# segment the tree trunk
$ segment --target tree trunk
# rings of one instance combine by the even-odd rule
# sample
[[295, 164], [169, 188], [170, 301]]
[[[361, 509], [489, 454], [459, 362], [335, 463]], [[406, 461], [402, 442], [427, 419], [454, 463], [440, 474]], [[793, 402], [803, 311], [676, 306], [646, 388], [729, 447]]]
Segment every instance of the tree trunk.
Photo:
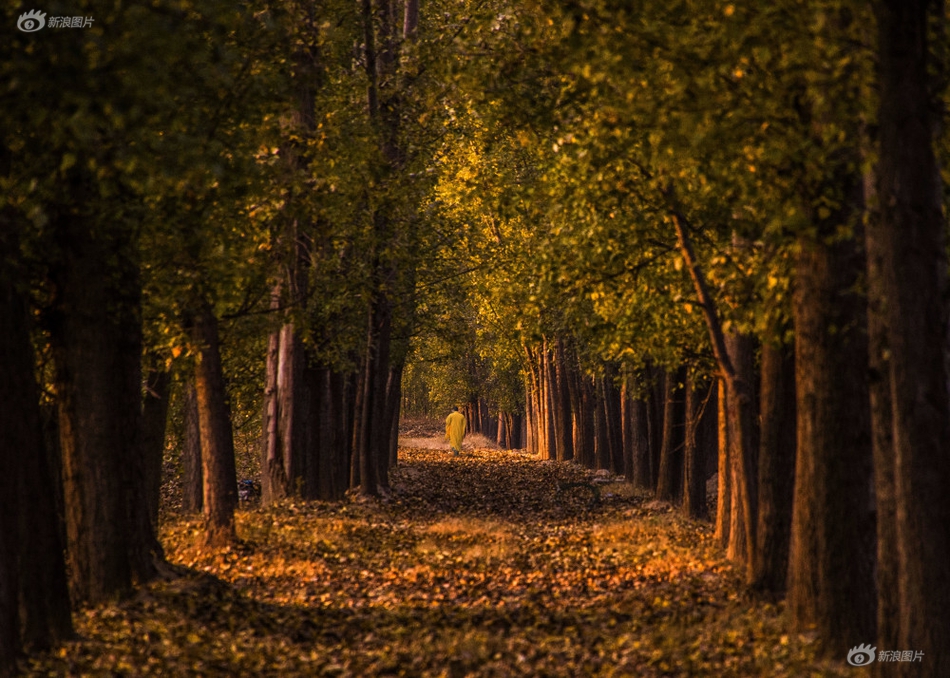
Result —
[[[869, 387], [874, 475], [874, 493], [877, 546], [876, 578], [877, 584], [877, 647], [892, 648], [900, 647], [900, 567], [898, 553], [898, 544], [894, 444], [892, 432], [893, 418], [891, 403], [891, 378], [889, 360], [884, 282], [882, 272], [884, 247], [881, 241], [879, 214], [871, 213], [866, 232], [868, 295]], [[880, 662], [876, 669], [881, 676], [897, 675], [898, 666]], [[865, 193], [869, 198], [877, 191], [869, 177], [865, 176]]]
[[623, 462], [623, 474], [627, 483], [634, 483], [634, 463], [636, 440], [636, 432], [633, 428], [634, 420], [633, 409], [635, 405], [631, 392], [632, 375], [625, 371], [623, 379], [621, 393], [621, 415]]
[[684, 511], [690, 517], [696, 519], [705, 519], [708, 515], [706, 503], [706, 460], [705, 456], [706, 450], [705, 442], [703, 438], [706, 433], [702, 423], [710, 416], [712, 388], [716, 385], [708, 383], [695, 383], [691, 377], [686, 380], [685, 405], [685, 419], [686, 425], [684, 445]]
[[56, 372], [71, 587], [74, 602], [96, 604], [127, 594], [132, 586], [130, 506], [144, 500], [131, 480], [132, 470], [139, 462], [141, 436], [141, 365], [142, 343], [138, 270], [131, 234], [117, 230], [95, 233], [84, 217], [59, 218], [56, 236], [62, 247], [50, 271], [55, 295], [49, 320]]
[[165, 445], [165, 436], [171, 387], [171, 373], [165, 369], [154, 369], [149, 371], [143, 403], [143, 429], [142, 456], [144, 460], [145, 480], [145, 496], [148, 509], [148, 515], [153, 527], [157, 531], [161, 489], [162, 469]]
[[184, 431], [183, 456], [183, 475], [182, 502], [183, 510], [190, 513], [202, 512], [203, 504], [203, 485], [200, 425], [197, 396], [194, 379], [186, 379], [184, 387], [183, 406]]
[[634, 469], [633, 483], [637, 487], [645, 490], [653, 488], [653, 476], [650, 452], [648, 402], [641, 397], [632, 402], [631, 425], [633, 439]]
[[757, 476], [754, 455], [757, 450], [758, 442], [754, 423], [757, 419], [751, 387], [754, 380], [754, 339], [748, 335], [729, 334], [725, 337], [727, 351], [737, 380], [747, 389], [741, 399], [735, 388], [729, 389], [727, 407], [730, 450], [731, 523], [727, 554], [729, 558], [744, 565], [747, 578], [751, 580], [756, 545], [755, 541], [757, 524], [756, 507]]
[[890, 367], [893, 446], [893, 467], [896, 511], [896, 551], [898, 555], [900, 607], [898, 647], [924, 652], [923, 666], [902, 664], [901, 675], [950, 676], [950, 567], [950, 450], [950, 403], [948, 397], [946, 279], [946, 239], [938, 168], [934, 152], [932, 104], [929, 88], [927, 19], [928, 3], [924, 0], [878, 0], [879, 60], [881, 77], [879, 182], [880, 226], [869, 242], [881, 264]]
[[554, 390], [557, 451], [557, 458], [561, 461], [568, 461], [574, 459], [572, 410], [568, 382], [570, 378], [567, 372], [567, 364], [566, 351], [563, 339], [558, 338], [554, 347], [553, 362], [555, 386]]
[[[728, 436], [731, 448], [737, 452], [732, 460], [734, 488], [733, 515], [738, 517], [740, 510], [742, 517], [741, 524], [748, 557], [745, 562], [747, 576], [751, 576], [752, 568], [751, 558], [755, 551], [755, 512], [754, 455], [756, 451], [754, 443], [755, 423], [752, 385], [748, 379], [746, 371], [738, 369], [727, 347], [727, 339], [718, 315], [717, 307], [710, 293], [703, 273], [698, 263], [689, 234], [689, 224], [685, 216], [678, 208], [671, 184], [664, 190], [676, 232], [679, 247], [694, 285], [706, 322], [711, 344], [720, 372], [728, 387], [726, 391], [728, 401], [720, 401], [721, 408], [725, 409], [734, 426], [730, 426]], [[739, 539], [730, 528], [730, 552], [736, 555]]]
[[219, 347], [219, 340], [217, 320], [210, 305], [205, 301], [201, 305], [193, 326], [193, 336], [200, 352], [195, 371], [195, 378], [202, 454], [203, 506], [205, 521], [205, 543], [212, 548], [229, 544], [235, 539], [234, 520], [234, 510], [237, 502], [235, 461], [232, 430]]
[[674, 439], [675, 401], [677, 390], [677, 377], [673, 374], [668, 372], [664, 381], [662, 439], [660, 453], [658, 477], [656, 487], [656, 496], [659, 501], [674, 501], [675, 474], [674, 451], [675, 443]]
[[615, 381], [616, 371], [613, 365], [608, 364], [604, 366], [605, 373], [602, 379], [603, 387], [607, 437], [610, 454], [610, 464], [608, 468], [614, 473], [623, 474], [623, 445], [621, 411], [621, 400], [620, 389]]
[[11, 223], [0, 223], [0, 291], [0, 401], [3, 405], [0, 409], [0, 676], [15, 674], [15, 660], [22, 644], [27, 651], [41, 651], [72, 635], [67, 581], [52, 479], [47, 463], [30, 333], [30, 317], [18, 284], [17, 266], [13, 258], [19, 247]]
[[833, 243], [801, 237], [793, 305], [796, 334], [795, 359], [797, 403], [797, 454], [790, 558], [788, 604], [796, 628], [816, 628], [830, 656], [844, 657], [848, 649], [875, 637], [874, 528], [870, 509], [871, 463], [870, 411], [867, 379], [868, 359], [864, 300], [854, 291], [864, 266], [863, 253], [854, 240]]
[[732, 510], [732, 499], [731, 446], [729, 436], [729, 416], [727, 411], [728, 397], [728, 388], [725, 379], [720, 378], [718, 382], [717, 413], [718, 435], [717, 494], [716, 537], [724, 548], [729, 547]]
[[759, 507], [757, 533], [757, 547], [753, 567], [753, 587], [777, 600], [783, 597], [786, 587], [794, 485], [796, 439], [791, 433], [794, 429], [796, 420], [795, 403], [795, 368], [793, 347], [765, 341], [762, 348], [761, 369], [761, 431], [759, 465]]

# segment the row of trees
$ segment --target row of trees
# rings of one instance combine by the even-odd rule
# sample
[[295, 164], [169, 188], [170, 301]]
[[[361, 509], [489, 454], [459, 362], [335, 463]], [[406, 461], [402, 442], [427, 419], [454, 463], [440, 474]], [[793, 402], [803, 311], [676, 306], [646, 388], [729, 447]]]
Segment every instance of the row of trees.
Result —
[[[137, 584], [168, 572], [156, 534], [166, 429], [182, 430], [186, 507], [204, 512], [204, 540], [211, 548], [233, 540], [236, 491], [234, 428], [258, 425], [265, 502], [292, 496], [337, 499], [350, 487], [372, 496], [386, 491], [388, 470], [394, 461], [402, 373], [425, 286], [438, 290], [456, 273], [450, 252], [462, 238], [437, 219], [429, 199], [442, 147], [461, 133], [452, 108], [453, 56], [486, 29], [490, 6], [432, 8], [421, 16], [418, 2], [224, 3], [209, 1], [141, 6], [72, 4], [67, 13], [94, 17], [93, 26], [83, 30], [18, 32], [1, 47], [4, 115], [0, 153], [0, 342], [2, 346], [0, 595], [0, 676], [13, 673], [20, 650], [39, 651], [71, 635], [70, 609], [123, 597]], [[12, 4], [3, 11], [7, 25], [15, 26], [19, 9]], [[50, 16], [68, 11], [53, 3]]]
[[70, 605], [108, 601], [164, 570], [155, 526], [169, 400], [177, 397], [187, 433], [188, 506], [204, 510], [210, 546], [234, 539], [234, 422], [259, 422], [264, 498], [339, 498], [350, 487], [371, 496], [386, 491], [403, 391], [425, 406], [470, 402], [469, 419], [507, 445], [615, 471], [702, 516], [705, 481], [715, 462], [719, 480], [717, 531], [754, 586], [787, 600], [798, 627], [816, 627], [833, 656], [877, 637], [878, 648], [924, 651], [926, 675], [946, 675], [948, 508], [945, 231], [938, 157], [946, 151], [939, 114], [943, 16], [924, 1], [794, 0], [743, 4], [524, 0], [515, 11], [498, 3], [344, 2], [224, 5], [210, 2], [71, 8], [96, 18], [91, 30], [18, 34], [1, 47], [4, 82], [0, 283], [3, 403], [0, 427], [0, 673], [11, 673], [18, 648], [39, 649], [70, 635]]
[[[541, 1], [511, 22], [498, 73], [510, 87], [480, 101], [479, 115], [495, 116], [493, 131], [453, 157], [461, 169], [439, 186], [446, 212], [475, 224], [494, 249], [471, 265], [504, 261], [470, 280], [468, 341], [436, 364], [449, 339], [419, 342], [419, 364], [439, 393], [475, 403], [487, 399], [491, 412], [525, 413], [528, 450], [624, 473], [630, 480], [702, 516], [702, 488], [715, 456], [718, 474], [717, 533], [754, 588], [787, 601], [797, 628], [818, 630], [829, 655], [841, 659], [858, 643], [925, 652], [923, 675], [942, 675], [950, 629], [937, 609], [950, 603], [946, 577], [947, 449], [946, 227], [939, 156], [947, 154], [942, 122], [945, 17], [937, 3], [773, 2], [769, 4], [639, 3], [636, 9], [589, 1], [563, 8]], [[882, 675], [903, 668], [880, 664]], [[522, 375], [516, 387], [505, 374]]]

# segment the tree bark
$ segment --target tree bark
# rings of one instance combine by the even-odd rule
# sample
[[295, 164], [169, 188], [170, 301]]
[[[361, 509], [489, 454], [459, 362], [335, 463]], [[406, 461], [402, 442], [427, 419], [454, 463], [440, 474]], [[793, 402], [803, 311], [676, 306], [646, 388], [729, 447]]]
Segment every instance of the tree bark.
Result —
[[[732, 449], [738, 451], [731, 465], [736, 471], [735, 499], [740, 505], [732, 507], [734, 516], [741, 510], [743, 537], [748, 558], [745, 563], [747, 576], [751, 576], [752, 568], [751, 558], [755, 551], [755, 508], [754, 437], [753, 390], [752, 385], [736, 367], [726, 345], [726, 337], [719, 318], [716, 305], [710, 293], [703, 273], [694, 252], [689, 234], [689, 225], [684, 214], [678, 209], [671, 185], [665, 191], [676, 232], [680, 250], [694, 285], [704, 315], [712, 346], [721, 374], [727, 385], [726, 394], [729, 401], [720, 403], [735, 423], [728, 434]], [[730, 534], [731, 544], [739, 544], [738, 536]]]
[[137, 486], [130, 482], [131, 470], [139, 462], [141, 435], [141, 352], [140, 285], [132, 235], [120, 227], [95, 233], [86, 216], [58, 217], [55, 229], [60, 249], [50, 271], [54, 297], [49, 319], [56, 374], [70, 570], [70, 586], [74, 602], [96, 604], [127, 594], [132, 588], [130, 506], [145, 499], [135, 493]]
[[715, 536], [723, 547], [727, 549], [730, 538], [732, 507], [732, 499], [731, 446], [729, 436], [729, 417], [727, 412], [728, 396], [728, 387], [724, 379], [718, 379], [717, 413], [718, 435], [717, 492], [717, 508]]
[[73, 635], [67, 579], [55, 489], [48, 460], [39, 401], [39, 393], [34, 374], [35, 364], [30, 335], [31, 320], [25, 297], [18, 284], [22, 278], [16, 257], [19, 248], [14, 224], [0, 220], [0, 280], [0, 400], [4, 405], [0, 408], [0, 675], [14, 675], [14, 661], [21, 646], [28, 652], [43, 651]]
[[686, 380], [685, 405], [685, 419], [686, 425], [684, 445], [684, 510], [687, 516], [696, 519], [704, 519], [708, 517], [706, 502], [706, 447], [703, 438], [706, 432], [702, 424], [710, 415], [713, 383], [696, 383], [691, 377]]
[[205, 542], [210, 548], [229, 545], [236, 537], [234, 527], [234, 511], [237, 503], [235, 462], [232, 430], [219, 347], [219, 340], [217, 320], [209, 303], [205, 301], [200, 304], [193, 328], [193, 338], [199, 349], [199, 360], [195, 370], [195, 379], [202, 453], [203, 505], [205, 521]]
[[145, 474], [145, 495], [148, 513], [153, 529], [157, 530], [161, 489], [162, 469], [165, 445], [165, 436], [171, 388], [171, 373], [163, 368], [149, 370], [145, 391], [143, 407], [143, 431], [142, 452]]
[[203, 505], [203, 485], [200, 422], [194, 378], [190, 378], [185, 381], [183, 399], [184, 439], [183, 446], [183, 472], [182, 507], [185, 512], [194, 513], [202, 511]]
[[636, 487], [646, 490], [653, 490], [653, 477], [650, 450], [648, 404], [642, 395], [632, 402], [631, 425], [633, 439], [634, 469], [633, 483]]
[[799, 629], [816, 628], [829, 656], [844, 657], [848, 649], [875, 637], [874, 526], [870, 509], [871, 463], [870, 409], [867, 381], [868, 362], [865, 303], [854, 290], [864, 267], [863, 252], [853, 239], [828, 244], [826, 239], [812, 239], [806, 236], [800, 237], [793, 305], [796, 334], [795, 357], [797, 404], [797, 452], [789, 576], [788, 602], [794, 624]]
[[570, 378], [567, 372], [566, 357], [566, 349], [563, 339], [558, 338], [554, 345], [553, 362], [555, 387], [554, 389], [555, 401], [557, 452], [557, 458], [561, 461], [568, 461], [574, 459], [573, 434], [573, 426], [571, 404], [568, 382]]
[[901, 675], [950, 676], [950, 567], [950, 491], [950, 403], [948, 397], [946, 275], [946, 237], [938, 169], [933, 142], [934, 121], [928, 72], [927, 0], [880, 0], [876, 3], [879, 30], [880, 98], [879, 122], [880, 134], [879, 178], [880, 226], [869, 243], [872, 257], [880, 257], [890, 364], [896, 527], [900, 599], [899, 646], [924, 652], [923, 666], [901, 665]]
[[794, 486], [796, 439], [791, 433], [794, 429], [796, 420], [795, 401], [795, 368], [793, 347], [765, 341], [762, 348], [761, 367], [761, 432], [759, 462], [759, 502], [757, 546], [753, 567], [753, 587], [777, 600], [784, 596], [786, 588]]
[[[893, 415], [891, 404], [891, 380], [887, 334], [886, 297], [882, 271], [884, 248], [881, 238], [879, 214], [871, 213], [866, 232], [868, 293], [869, 387], [874, 475], [874, 493], [877, 548], [876, 578], [877, 582], [877, 645], [883, 648], [900, 647], [900, 560], [898, 554], [898, 544], [894, 442], [892, 433]], [[880, 662], [876, 670], [882, 676], [897, 675], [899, 667]], [[872, 182], [865, 176], [865, 193], [870, 198], [876, 191]]]
[[672, 502], [675, 497], [675, 477], [674, 446], [675, 397], [678, 391], [676, 375], [667, 371], [663, 395], [663, 413], [662, 440], [660, 452], [659, 469], [656, 490], [656, 496], [658, 500]]

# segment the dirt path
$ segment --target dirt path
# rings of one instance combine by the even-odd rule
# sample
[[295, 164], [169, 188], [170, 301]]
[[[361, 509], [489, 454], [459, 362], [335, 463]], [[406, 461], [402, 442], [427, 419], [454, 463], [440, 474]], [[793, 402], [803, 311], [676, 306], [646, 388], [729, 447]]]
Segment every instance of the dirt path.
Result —
[[224, 553], [199, 553], [191, 546], [198, 523], [182, 520], [165, 526], [163, 535], [170, 560], [190, 568], [182, 579], [150, 586], [129, 602], [80, 614], [78, 621], [83, 641], [68, 645], [59, 656], [36, 658], [31, 670], [59, 675], [263, 675], [590, 676], [862, 675], [859, 670], [814, 663], [810, 639], [786, 632], [780, 609], [742, 598], [735, 577], [713, 547], [709, 527], [681, 521], [664, 505], [644, 502], [619, 485], [602, 485], [599, 505], [593, 505], [592, 475], [572, 465], [538, 461], [523, 454], [481, 450], [453, 458], [439, 449], [404, 449], [392, 478], [393, 495], [387, 502], [303, 503], [239, 512], [238, 523], [243, 546]]

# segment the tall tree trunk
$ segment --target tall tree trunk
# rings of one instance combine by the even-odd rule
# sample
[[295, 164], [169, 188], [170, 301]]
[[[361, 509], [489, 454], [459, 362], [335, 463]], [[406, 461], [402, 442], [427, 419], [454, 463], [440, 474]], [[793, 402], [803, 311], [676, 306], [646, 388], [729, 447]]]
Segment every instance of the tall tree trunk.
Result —
[[232, 430], [219, 347], [219, 340], [217, 319], [209, 303], [205, 301], [201, 304], [193, 326], [193, 338], [199, 349], [199, 360], [195, 369], [195, 378], [202, 452], [203, 506], [205, 521], [205, 542], [212, 547], [225, 546], [235, 540], [234, 513], [237, 501], [235, 461]]
[[950, 676], [950, 615], [950, 529], [950, 403], [948, 399], [946, 275], [946, 238], [938, 169], [933, 146], [933, 117], [928, 69], [927, 0], [880, 0], [876, 3], [879, 29], [879, 60], [881, 77], [879, 182], [880, 226], [869, 242], [881, 264], [890, 367], [896, 523], [900, 605], [898, 646], [924, 652], [923, 666], [902, 666], [901, 675]]
[[621, 474], [623, 470], [623, 446], [620, 393], [620, 389], [615, 380], [616, 370], [613, 365], [609, 364], [604, 366], [605, 373], [602, 379], [604, 394], [604, 403], [605, 409], [607, 438], [610, 454], [610, 469], [612, 473]]
[[870, 507], [871, 465], [870, 411], [867, 378], [868, 362], [865, 303], [854, 290], [864, 267], [863, 251], [853, 239], [832, 244], [805, 236], [800, 239], [793, 304], [796, 334], [795, 357], [798, 426], [795, 489], [790, 557], [788, 603], [796, 628], [816, 628], [830, 656], [843, 657], [849, 648], [875, 637], [874, 528]]
[[[266, 359], [265, 388], [263, 401], [261, 465], [262, 487], [262, 503], [267, 506], [286, 495], [287, 479], [284, 470], [280, 432], [280, 394], [278, 386], [280, 370], [281, 340], [282, 330], [276, 330], [269, 335]], [[271, 308], [275, 309], [279, 307], [279, 289], [273, 294]]]
[[0, 659], [0, 675], [12, 675], [12, 664], [21, 643], [29, 653], [45, 650], [73, 634], [62, 538], [54, 486], [59, 480], [51, 475], [44, 437], [38, 390], [34, 375], [34, 359], [29, 330], [31, 323], [25, 300], [18, 286], [18, 269], [13, 257], [19, 249], [13, 225], [0, 220], [0, 294], [0, 385], [0, 496]]
[[[738, 479], [735, 496], [742, 514], [743, 539], [747, 547], [746, 574], [751, 577], [752, 567], [751, 559], [755, 551], [755, 504], [754, 441], [755, 425], [753, 394], [753, 387], [742, 371], [738, 370], [728, 350], [726, 338], [718, 314], [717, 307], [710, 293], [703, 273], [699, 265], [689, 234], [689, 223], [677, 204], [671, 184], [665, 192], [677, 236], [678, 244], [694, 286], [703, 311], [713, 350], [721, 374], [727, 385], [726, 394], [728, 401], [720, 403], [735, 423], [729, 430], [730, 445], [737, 453], [730, 466], [737, 470], [733, 480]], [[732, 544], [740, 543], [734, 534], [729, 536]], [[733, 505], [733, 515], [738, 514], [737, 507]]]
[[665, 382], [663, 396], [663, 413], [662, 440], [660, 452], [659, 469], [656, 490], [656, 498], [662, 501], [674, 501], [674, 475], [675, 464], [673, 459], [675, 442], [674, 440], [675, 402], [677, 391], [677, 377], [672, 373], [667, 372]]
[[555, 344], [552, 358], [554, 375], [554, 390], [557, 451], [557, 458], [561, 461], [568, 461], [574, 459], [573, 436], [573, 426], [571, 404], [568, 382], [566, 348], [562, 338], [558, 338]]
[[706, 442], [703, 436], [709, 434], [703, 424], [711, 415], [712, 390], [716, 384], [707, 382], [696, 383], [691, 377], [686, 380], [685, 405], [685, 419], [686, 425], [684, 445], [684, 511], [690, 517], [696, 519], [705, 519], [708, 515], [706, 503]]
[[148, 515], [154, 529], [157, 529], [161, 489], [161, 481], [167, 419], [171, 389], [171, 374], [167, 369], [160, 368], [149, 370], [145, 391], [143, 407], [143, 427], [142, 456], [144, 460], [145, 478], [145, 496], [148, 509]]
[[634, 420], [633, 412], [634, 402], [631, 392], [632, 388], [632, 375], [626, 370], [623, 377], [621, 393], [621, 417], [623, 461], [623, 473], [625, 480], [629, 483], [634, 483], [634, 463], [636, 440], [636, 433], [633, 428]]
[[730, 539], [730, 535], [732, 508], [732, 499], [731, 446], [729, 438], [729, 416], [727, 411], [728, 401], [728, 387], [724, 379], [719, 379], [717, 387], [718, 391], [717, 404], [718, 445], [717, 474], [717, 510], [715, 535], [722, 546], [727, 549]]
[[83, 215], [58, 218], [57, 237], [61, 248], [50, 272], [55, 294], [49, 323], [55, 363], [64, 482], [71, 590], [75, 602], [99, 603], [129, 593], [132, 583], [130, 506], [145, 499], [130, 481], [131, 469], [138, 467], [141, 441], [141, 368], [142, 340], [140, 311], [140, 286], [132, 236], [119, 228], [96, 233]]
[[197, 396], [194, 377], [185, 380], [183, 398], [183, 414], [184, 424], [182, 502], [183, 510], [190, 513], [201, 512], [203, 507], [203, 485], [200, 425]]
[[633, 439], [634, 469], [633, 483], [637, 488], [653, 490], [653, 476], [650, 452], [648, 402], [641, 396], [632, 402], [631, 423], [632, 435]]
[[786, 587], [795, 473], [796, 439], [790, 432], [794, 429], [796, 420], [795, 403], [795, 368], [793, 347], [765, 341], [762, 346], [761, 369], [761, 431], [759, 465], [759, 502], [757, 546], [753, 567], [753, 587], [777, 599], [783, 597]]
[[[892, 432], [891, 381], [888, 347], [885, 288], [882, 274], [884, 246], [881, 241], [879, 214], [872, 212], [867, 222], [866, 233], [868, 294], [869, 387], [874, 475], [875, 524], [877, 537], [876, 568], [877, 594], [877, 645], [882, 648], [900, 648], [900, 568], [898, 546], [894, 443]], [[897, 675], [899, 666], [883, 662], [878, 664], [876, 669], [881, 676]], [[865, 175], [865, 195], [872, 199], [876, 191], [872, 176]]]

